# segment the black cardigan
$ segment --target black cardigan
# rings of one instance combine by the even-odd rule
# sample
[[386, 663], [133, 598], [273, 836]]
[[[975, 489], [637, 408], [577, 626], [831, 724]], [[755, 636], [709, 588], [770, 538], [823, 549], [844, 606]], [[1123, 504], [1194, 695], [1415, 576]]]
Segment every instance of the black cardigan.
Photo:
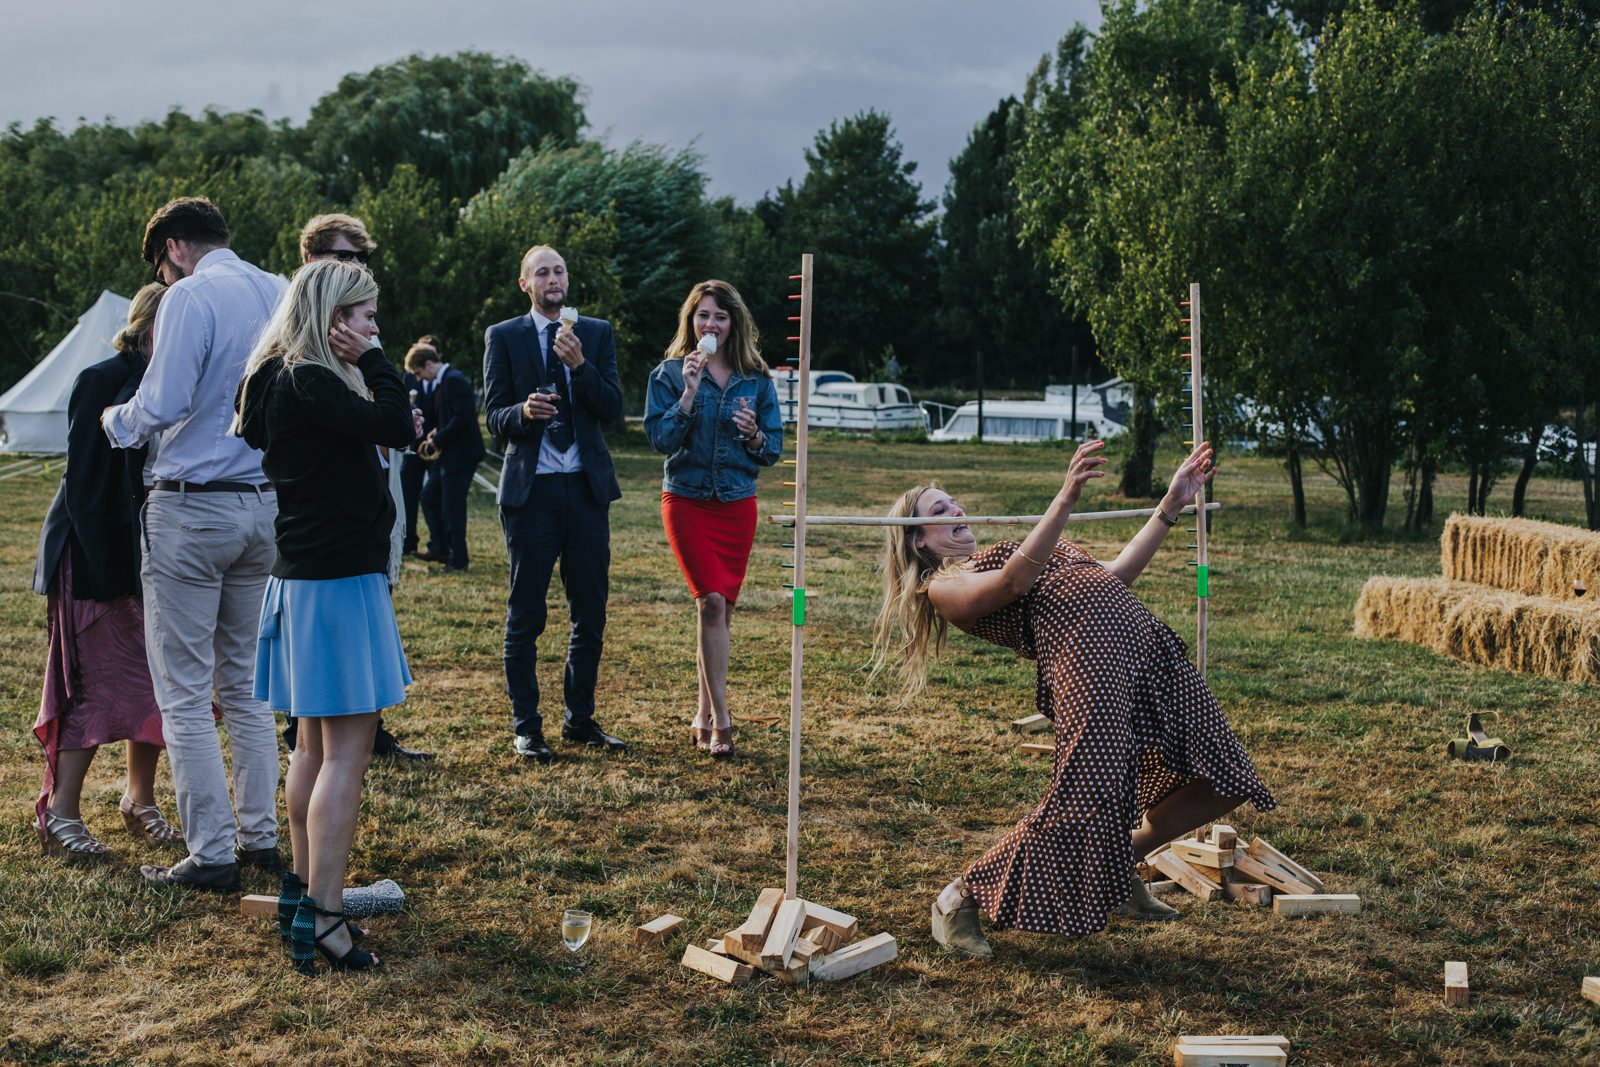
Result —
[[272, 574], [283, 579], [324, 580], [387, 572], [395, 509], [375, 445], [404, 450], [415, 440], [411, 409], [401, 380], [380, 349], [372, 348], [356, 364], [373, 396], [369, 401], [355, 393], [332, 370], [310, 363], [288, 371], [278, 359], [263, 364], [241, 387], [241, 398], [248, 396], [242, 435], [248, 444], [263, 451], [263, 471], [277, 490], [276, 559]]

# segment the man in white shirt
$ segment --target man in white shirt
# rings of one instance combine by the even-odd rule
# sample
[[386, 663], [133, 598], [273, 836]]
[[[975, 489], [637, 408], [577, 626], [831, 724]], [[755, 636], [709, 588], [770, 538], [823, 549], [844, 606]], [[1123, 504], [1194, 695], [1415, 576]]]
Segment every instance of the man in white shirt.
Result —
[[[126, 404], [106, 409], [101, 424], [115, 447], [136, 447], [162, 435], [143, 518], [143, 582], [148, 656], [189, 856], [171, 868], [143, 865], [140, 872], [150, 881], [220, 891], [237, 890], [240, 864], [278, 869], [276, 799], [279, 763], [272, 712], [254, 697], [255, 654], [263, 589], [275, 558], [276, 497], [261, 468], [260, 454], [228, 432], [245, 361], [285, 290], [284, 281], [245, 262], [230, 250], [228, 225], [218, 208], [202, 197], [171, 200], [151, 217], [144, 235], [143, 256], [169, 288], [154, 323], [154, 352], [138, 392]], [[212, 710], [213, 692], [230, 736], [233, 801]]]

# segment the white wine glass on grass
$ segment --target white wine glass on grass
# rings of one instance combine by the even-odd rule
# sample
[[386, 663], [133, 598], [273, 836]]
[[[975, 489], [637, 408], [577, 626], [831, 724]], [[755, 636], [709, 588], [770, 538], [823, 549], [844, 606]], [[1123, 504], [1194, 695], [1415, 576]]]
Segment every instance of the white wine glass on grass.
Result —
[[[588, 940], [592, 929], [593, 918], [590, 912], [576, 909], [568, 909], [563, 912], [561, 924], [561, 934], [563, 943], [570, 953], [576, 954]], [[573, 969], [579, 971], [583, 969], [581, 964], [575, 964]]]

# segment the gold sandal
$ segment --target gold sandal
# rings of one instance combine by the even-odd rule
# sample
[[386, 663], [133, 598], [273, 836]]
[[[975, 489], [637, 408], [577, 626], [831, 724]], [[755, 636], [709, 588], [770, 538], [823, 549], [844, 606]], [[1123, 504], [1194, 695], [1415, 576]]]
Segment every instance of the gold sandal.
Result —
[[711, 732], [711, 739], [706, 749], [714, 759], [724, 759], [731, 758], [734, 754], [733, 736], [734, 728], [731, 724], [726, 727], [712, 727]]
[[90, 833], [82, 819], [71, 819], [59, 816], [46, 810], [44, 817], [45, 840], [42, 847], [47, 854], [70, 860], [97, 859], [110, 855], [112, 851]]
[[156, 805], [141, 805], [133, 802], [132, 798], [125, 792], [118, 805], [128, 832], [136, 838], [160, 845], [182, 846], [186, 842], [183, 833], [166, 820]]

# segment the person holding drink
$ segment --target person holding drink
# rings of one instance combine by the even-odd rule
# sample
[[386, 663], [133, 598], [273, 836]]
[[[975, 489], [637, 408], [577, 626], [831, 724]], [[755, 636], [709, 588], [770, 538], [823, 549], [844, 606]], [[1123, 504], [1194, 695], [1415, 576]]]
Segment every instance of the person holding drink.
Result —
[[782, 420], [776, 390], [759, 350], [757, 331], [737, 290], [726, 281], [710, 280], [694, 285], [680, 309], [677, 330], [648, 383], [645, 430], [654, 449], [665, 455], [661, 514], [666, 535], [696, 603], [699, 695], [690, 730], [696, 747], [720, 759], [733, 755], [732, 723], [726, 695], [731, 621], [753, 544], [757, 522], [756, 485], [759, 469], [776, 463], [782, 451]]

